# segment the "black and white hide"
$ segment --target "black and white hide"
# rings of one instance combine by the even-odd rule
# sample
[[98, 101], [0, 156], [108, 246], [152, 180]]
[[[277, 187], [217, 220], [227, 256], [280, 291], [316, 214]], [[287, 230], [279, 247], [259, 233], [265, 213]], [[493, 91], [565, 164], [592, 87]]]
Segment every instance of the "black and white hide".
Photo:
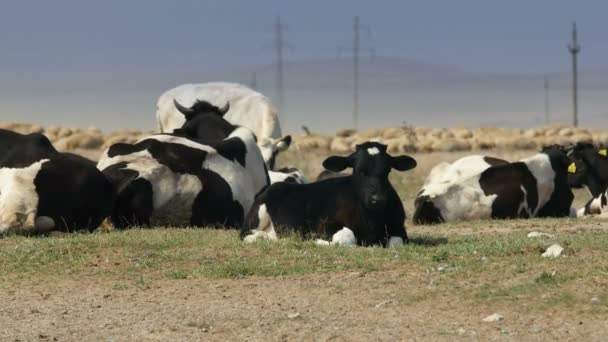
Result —
[[606, 148], [602, 147], [597, 147], [591, 144], [585, 143], [579, 143], [573, 147], [569, 155], [575, 162], [568, 168], [570, 185], [577, 188], [586, 187], [589, 191], [592, 198], [586, 203], [584, 207], [578, 210], [577, 217], [582, 217], [590, 215], [597, 215], [604, 216], [608, 215], [608, 153]]
[[[112, 216], [112, 223], [119, 228], [136, 225], [181, 227], [186, 226], [215, 226], [240, 227], [257, 194], [269, 185], [269, 180], [265, 165], [252, 131], [243, 127], [231, 126], [232, 130], [225, 139], [204, 144], [189, 138], [172, 134], [161, 134], [149, 136], [133, 144], [115, 144], [105, 151], [97, 166], [114, 183], [118, 190], [118, 200]], [[201, 124], [210, 127], [208, 121], [201, 117]], [[217, 116], [209, 118], [215, 120], [226, 121]]]
[[441, 174], [440, 181], [425, 185], [416, 198], [414, 222], [424, 224], [496, 218], [564, 217], [573, 216], [571, 205], [574, 197], [568, 183], [568, 168], [571, 163], [564, 149], [558, 146], [551, 146], [543, 149], [540, 153], [521, 161], [505, 164], [501, 162], [494, 166], [480, 165], [481, 172], [466, 172], [460, 175]]
[[94, 230], [112, 212], [114, 193], [112, 185], [96, 167], [94, 162], [74, 154], [58, 152], [44, 135], [37, 133], [25, 135], [5, 130], [0, 130], [0, 235], [13, 233], [20, 234], [39, 234], [55, 230], [59, 231]]

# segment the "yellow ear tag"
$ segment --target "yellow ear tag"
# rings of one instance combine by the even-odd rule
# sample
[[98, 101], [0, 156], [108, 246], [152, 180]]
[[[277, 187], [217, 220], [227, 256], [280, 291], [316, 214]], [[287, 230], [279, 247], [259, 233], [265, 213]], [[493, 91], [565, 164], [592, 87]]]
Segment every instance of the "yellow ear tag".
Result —
[[603, 149], [599, 150], [598, 154], [605, 157], [608, 156], [607, 149]]
[[575, 163], [571, 163], [568, 168], [568, 172], [574, 174], [576, 173], [577, 167], [576, 169], [576, 165]]

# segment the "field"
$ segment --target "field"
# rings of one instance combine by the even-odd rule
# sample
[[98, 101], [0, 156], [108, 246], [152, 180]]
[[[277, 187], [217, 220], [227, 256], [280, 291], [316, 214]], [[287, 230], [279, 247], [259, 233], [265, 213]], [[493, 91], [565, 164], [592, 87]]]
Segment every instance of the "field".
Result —
[[[396, 340], [605, 340], [608, 333], [608, 222], [594, 219], [484, 221], [435, 226], [406, 226], [412, 241], [408, 246], [393, 249], [371, 248], [323, 247], [291, 237], [275, 243], [267, 242], [245, 245], [239, 241], [236, 232], [205, 229], [138, 229], [87, 234], [56, 235], [46, 238], [7, 237], [0, 242], [0, 340], [110, 340], [335, 340], [339, 341]], [[463, 155], [456, 153], [414, 154], [420, 165], [417, 169], [402, 174], [392, 173], [391, 178], [411, 215], [414, 196], [431, 167], [442, 160], [451, 161]], [[281, 160], [281, 164], [299, 166], [311, 178], [318, 173], [323, 156], [293, 150]], [[565, 248], [562, 258], [541, 258], [544, 250], [554, 242]], [[530, 151], [507, 152], [494, 151], [492, 155], [514, 160], [534, 152]], [[483, 322], [484, 318], [496, 312], [505, 318], [496, 322]], [[530, 231], [549, 233], [553, 237], [527, 238]], [[589, 195], [580, 190], [575, 201], [578, 207]]]

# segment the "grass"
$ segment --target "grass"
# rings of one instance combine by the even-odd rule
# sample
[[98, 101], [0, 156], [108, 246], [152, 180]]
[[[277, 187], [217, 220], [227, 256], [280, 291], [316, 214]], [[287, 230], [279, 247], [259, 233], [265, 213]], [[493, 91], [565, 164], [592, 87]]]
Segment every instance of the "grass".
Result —
[[[254, 277], [296, 276], [334, 272], [400, 272], [405, 278], [430, 277], [433, 284], [428, 293], [447, 292], [475, 301], [503, 303], [521, 300], [548, 292], [552, 295], [542, 301], [543, 305], [569, 305], [574, 302], [588, 300], [573, 294], [573, 287], [578, 287], [583, 279], [599, 289], [607, 286], [608, 234], [598, 230], [567, 232], [557, 235], [554, 240], [569, 246], [567, 256], [554, 259], [541, 258], [540, 254], [552, 241], [527, 238], [525, 232], [519, 231], [503, 234], [470, 234], [446, 236], [419, 232], [412, 236], [412, 243], [399, 248], [385, 249], [377, 247], [359, 248], [317, 246], [313, 243], [292, 237], [276, 242], [262, 241], [252, 244], [241, 243], [235, 232], [209, 229], [133, 229], [106, 233], [68, 235], [62, 238], [40, 238], [10, 237], [0, 240], [0, 278], [22, 279], [62, 277], [66, 275], [110, 278], [114, 280], [113, 290], [124, 290], [131, 287], [144, 288], [151, 283], [164, 280], [183, 281], [200, 278], [231, 279]], [[606, 309], [605, 300], [596, 305]], [[483, 227], [485, 222], [471, 223]]]

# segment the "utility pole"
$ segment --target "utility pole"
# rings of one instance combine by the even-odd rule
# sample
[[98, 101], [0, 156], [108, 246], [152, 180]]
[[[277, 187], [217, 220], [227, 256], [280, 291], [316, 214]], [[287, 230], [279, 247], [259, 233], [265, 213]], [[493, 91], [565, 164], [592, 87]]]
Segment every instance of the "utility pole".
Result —
[[338, 47], [336, 57], [339, 59], [344, 51], [352, 54], [353, 80], [353, 128], [358, 130], [359, 126], [359, 78], [359, 71], [361, 51], [363, 51], [370, 56], [370, 60], [374, 61], [376, 54], [375, 49], [371, 48], [361, 48], [361, 33], [362, 31], [368, 35], [368, 40], [371, 35], [371, 30], [369, 26], [361, 24], [359, 16], [355, 16], [353, 24], [353, 41], [352, 48], [348, 48]]
[[283, 111], [284, 107], [284, 56], [283, 52], [285, 45], [283, 34], [285, 28], [281, 20], [281, 16], [277, 16], [276, 18], [274, 30], [275, 30], [275, 47], [276, 85], [277, 100], [278, 108], [279, 112], [283, 114], [283, 120], [285, 120]]
[[251, 84], [251, 88], [254, 90], [258, 89], [257, 88], [257, 73], [255, 72], [253, 72], [252, 77]]
[[577, 63], [577, 54], [580, 52], [581, 48], [577, 41], [577, 31], [576, 24], [574, 21], [572, 29], [572, 42], [568, 45], [568, 49], [572, 56], [572, 73], [573, 71], [572, 79], [573, 101], [573, 123], [574, 127], [578, 127], [578, 86]]
[[544, 78], [544, 97], [545, 117], [545, 124], [548, 125], [550, 121], [549, 104], [549, 80], [547, 75], [545, 75]]
[[359, 16], [355, 16], [354, 21], [353, 52], [353, 125], [355, 130], [358, 130], [359, 112], [359, 33], [360, 27]]

